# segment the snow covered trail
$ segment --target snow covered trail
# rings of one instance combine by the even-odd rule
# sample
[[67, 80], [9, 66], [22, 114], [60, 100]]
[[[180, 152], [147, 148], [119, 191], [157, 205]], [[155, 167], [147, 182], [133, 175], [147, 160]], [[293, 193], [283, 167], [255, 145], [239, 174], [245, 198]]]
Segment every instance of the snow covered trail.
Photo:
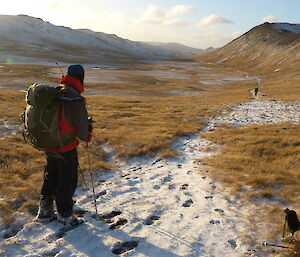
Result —
[[[244, 124], [285, 121], [287, 117], [292, 117], [293, 121], [299, 122], [298, 105], [289, 105], [279, 102], [268, 101], [263, 102], [255, 101], [249, 103], [242, 103], [224, 116], [213, 118], [204, 130], [197, 135], [179, 140], [175, 146], [181, 154], [179, 158], [171, 160], [136, 158], [127, 163], [116, 161], [115, 170], [102, 173], [95, 179], [98, 211], [102, 219], [96, 218], [92, 192], [80, 187], [76, 192], [76, 213], [84, 216], [85, 224], [68, 231], [60, 224], [55, 221], [48, 224], [41, 224], [34, 222], [28, 222], [20, 232], [0, 243], [0, 252], [5, 256], [97, 256], [106, 257], [115, 256], [123, 253], [127, 256], [142, 257], [146, 256], [161, 257], [169, 257], [228, 256], [232, 257], [248, 255], [257, 256], [270, 256], [267, 252], [249, 251], [254, 244], [247, 239], [257, 239], [256, 243], [264, 240], [257, 237], [259, 233], [250, 229], [250, 221], [247, 216], [256, 212], [259, 207], [249, 203], [245, 205], [230, 195], [229, 191], [220, 184], [209, 178], [208, 167], [201, 165], [201, 159], [205, 158], [216, 152], [218, 148], [210, 142], [200, 136], [206, 131], [212, 129], [219, 123]], [[259, 229], [266, 229], [267, 224], [259, 224]], [[245, 119], [245, 107], [248, 111]], [[258, 122], [257, 117], [261, 117]]]

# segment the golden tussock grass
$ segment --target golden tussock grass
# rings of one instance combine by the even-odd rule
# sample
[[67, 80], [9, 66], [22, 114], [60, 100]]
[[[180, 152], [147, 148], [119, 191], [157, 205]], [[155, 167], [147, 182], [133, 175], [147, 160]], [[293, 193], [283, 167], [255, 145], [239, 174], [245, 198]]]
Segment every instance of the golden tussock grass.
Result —
[[241, 99], [245, 100], [249, 99], [249, 94], [247, 89], [236, 89], [236, 94], [232, 95], [232, 91], [235, 87], [224, 86], [224, 91], [220, 92], [214, 91], [203, 94], [185, 96], [154, 96], [126, 97], [128, 98], [113, 96], [91, 96], [87, 97], [87, 102], [90, 107], [89, 110], [95, 120], [94, 129], [95, 137], [98, 143], [109, 143], [115, 150], [117, 156], [127, 159], [133, 156], [144, 154], [170, 156], [176, 155], [176, 150], [171, 148], [171, 143], [178, 137], [191, 134], [197, 132], [202, 126], [206, 124], [207, 117], [216, 115], [220, 109], [228, 109], [234, 104], [238, 103]]
[[[43, 153], [26, 144], [21, 136], [16, 136], [14, 137], [7, 137], [0, 140], [0, 194], [2, 198], [0, 201], [0, 208], [2, 221], [6, 224], [12, 221], [11, 214], [17, 211], [21, 211], [33, 215], [36, 213], [42, 184], [43, 172], [46, 161]], [[109, 169], [110, 167], [103, 159], [102, 153], [95, 145], [90, 145], [89, 149], [91, 161], [91, 169], [94, 170]], [[85, 180], [88, 181], [87, 177], [89, 176], [88, 167], [88, 160], [86, 148], [80, 145], [79, 149], [80, 163], [82, 174], [85, 176]], [[79, 180], [81, 184], [82, 178], [80, 175]]]
[[[131, 157], [141, 155], [148, 155], [166, 157], [176, 157], [176, 149], [172, 148], [172, 143], [177, 137], [194, 133], [200, 130], [202, 126], [206, 124], [208, 117], [218, 115], [220, 110], [228, 110], [234, 105], [251, 99], [249, 90], [255, 88], [255, 81], [234, 81], [221, 85], [206, 85], [198, 82], [206, 79], [228, 77], [239, 77], [240, 73], [231, 67], [227, 68], [220, 65], [209, 64], [209, 69], [198, 69], [205, 64], [196, 62], [187, 67], [175, 67], [178, 72], [185, 74], [185, 79], [151, 75], [151, 72], [160, 69], [168, 72], [173, 66], [143, 66], [140, 70], [147, 70], [146, 74], [132, 70], [118, 70], [118, 77], [121, 73], [124, 84], [115, 83], [114, 80], [105, 83], [101, 81], [106, 79], [110, 73], [102, 77], [101, 75], [85, 85], [87, 89], [94, 91], [95, 95], [86, 95], [88, 112], [94, 117], [94, 138], [90, 148], [92, 160], [92, 168], [94, 172], [104, 169], [110, 169], [110, 165], [102, 148], [102, 144], [108, 144], [114, 151], [116, 156], [125, 160]], [[0, 208], [6, 209], [6, 220], [9, 221], [10, 213], [17, 210], [31, 212], [37, 204], [42, 180], [43, 167], [45, 163], [44, 157], [37, 151], [22, 142], [21, 137], [10, 137], [2, 140], [3, 165], [0, 166], [1, 180], [1, 187], [0, 194], [8, 204]], [[2, 114], [1, 120], [18, 120], [18, 116], [24, 105], [24, 94], [16, 91], [2, 89], [0, 93], [2, 107], [10, 110]], [[23, 71], [32, 67], [9, 66], [17, 78], [19, 72], [25, 81], [31, 80], [31, 76], [37, 77], [34, 82], [48, 80], [50, 84], [55, 84], [59, 81], [60, 71], [53, 72], [53, 68], [37, 66], [31, 75]], [[277, 192], [276, 180], [270, 178], [270, 183], [274, 183], [274, 188], [270, 187], [263, 188], [261, 179], [255, 175], [252, 179], [248, 178], [246, 185], [262, 185], [261, 191], [265, 190], [265, 195]], [[296, 89], [294, 83], [288, 83], [282, 88], [279, 83], [280, 77], [278, 75], [278, 87], [289, 100], [295, 100]], [[264, 80], [261, 90], [275, 99], [284, 97], [280, 92], [272, 92], [272, 77], [267, 77], [271, 80]], [[87, 153], [85, 147], [79, 147], [80, 164], [87, 181], [89, 174], [85, 172], [88, 168]], [[243, 178], [243, 173], [248, 174], [239, 166], [231, 166], [230, 162], [225, 164], [236, 172], [230, 175], [237, 174]], [[238, 162], [250, 166], [255, 156], [243, 156]], [[220, 135], [223, 141], [217, 141], [224, 144], [224, 150], [228, 143], [233, 149], [235, 144], [227, 142], [225, 130]], [[14, 179], [20, 183], [13, 182], [16, 189], [14, 196], [10, 195], [11, 185], [7, 182]], [[220, 158], [238, 158], [239, 154], [229, 156], [229, 152], [224, 151]], [[251, 139], [251, 132], [245, 134], [243, 140]], [[213, 167], [217, 167], [223, 163], [214, 160]], [[272, 153], [266, 150], [261, 152], [262, 156]], [[268, 131], [268, 127], [261, 127], [258, 131]], [[20, 203], [12, 201], [19, 198], [24, 199]], [[0, 77], [0, 81], [11, 78], [6, 76]], [[267, 170], [271, 174], [276, 174], [276, 170]], [[93, 72], [87, 69], [87, 78]], [[293, 81], [298, 77], [292, 76], [289, 81]], [[262, 161], [260, 165], [255, 165], [263, 170]], [[252, 167], [249, 174], [255, 174]], [[228, 131], [228, 141], [232, 137]], [[240, 182], [238, 187], [245, 188]], [[22, 158], [23, 164], [17, 158]], [[7, 172], [10, 168], [14, 172]], [[238, 142], [243, 139], [234, 139]], [[98, 89], [101, 94], [97, 96]]]
[[[197, 132], [206, 122], [208, 116], [216, 115], [220, 109], [227, 109], [241, 101], [249, 100], [249, 90], [252, 86], [251, 82], [243, 83], [241, 87], [236, 83], [225, 85], [220, 88], [212, 85], [208, 86], [203, 85], [199, 86], [197, 74], [193, 69], [187, 71], [190, 78], [184, 79], [167, 78], [161, 77], [157, 78], [150, 76], [152, 69], [157, 70], [157, 66], [142, 68], [147, 70], [148, 74], [144, 78], [141, 72], [128, 70], [118, 71], [122, 75], [126, 85], [116, 83], [106, 84], [101, 82], [101, 75], [98, 82], [86, 83], [86, 89], [106, 91], [113, 89], [123, 93], [119, 95], [86, 95], [88, 112], [94, 117], [94, 138], [90, 148], [92, 171], [106, 170], [111, 168], [102, 149], [102, 144], [109, 144], [117, 156], [125, 160], [131, 157], [145, 154], [152, 155], [159, 155], [163, 157], [176, 157], [176, 150], [170, 146], [177, 137]], [[7, 218], [12, 211], [21, 210], [33, 213], [38, 201], [41, 187], [45, 160], [42, 153], [25, 144], [21, 136], [16, 137], [6, 137], [0, 141], [1, 153], [0, 180], [1, 184], [0, 193], [7, 203], [6, 208]], [[52, 73], [53, 69], [41, 66], [24, 66], [12, 65], [6, 67], [0, 78], [2, 80], [9, 80], [14, 77], [21, 78], [25, 81], [34, 76], [36, 81], [47, 79], [52, 84], [59, 81], [60, 72]], [[25, 94], [16, 90], [0, 89], [1, 105], [7, 111], [1, 115], [0, 119], [18, 121], [20, 113], [25, 104], [24, 98]], [[85, 172], [88, 168], [87, 151], [83, 145], [79, 147], [80, 164], [87, 181], [89, 174]], [[171, 90], [190, 90], [192, 94], [186, 95], [167, 93]], [[163, 67], [165, 71], [171, 67]], [[33, 70], [30, 74], [26, 70]], [[87, 77], [91, 71], [87, 70]], [[160, 82], [158, 87], [156, 81]]]
[[300, 176], [299, 172], [300, 164], [300, 141], [299, 137], [300, 127], [294, 124], [281, 124], [279, 125], [272, 125], [252, 126], [245, 128], [228, 128], [214, 131], [204, 134], [207, 138], [222, 145], [221, 153], [211, 158], [207, 161], [216, 171], [215, 176], [226, 183], [234, 185], [233, 189], [239, 191], [243, 191], [245, 195], [254, 198], [266, 198], [270, 199], [279, 197], [284, 203], [295, 204], [300, 200], [299, 182]]
[[[220, 181], [230, 188], [232, 193], [236, 195], [244, 202], [254, 202], [260, 207], [260, 211], [254, 214], [250, 214], [248, 218], [254, 228], [257, 229], [257, 224], [264, 222], [270, 225], [270, 229], [259, 233], [265, 237], [278, 243], [281, 238], [285, 215], [283, 211], [286, 207], [299, 211], [298, 206], [300, 199], [300, 175], [299, 171], [300, 165], [300, 140], [299, 138], [300, 126], [293, 124], [278, 124], [276, 125], [269, 125], [253, 126], [242, 128], [226, 128], [206, 133], [204, 136], [210, 140], [222, 145], [220, 152], [216, 155], [206, 160], [205, 164], [211, 167], [210, 176], [215, 178]], [[278, 256], [296, 256], [293, 250], [282, 250]]]
[[[10, 220], [7, 218], [12, 211], [24, 209], [26, 203], [30, 200], [35, 200], [36, 204], [39, 197], [39, 193], [41, 185], [42, 172], [44, 161], [40, 152], [25, 144], [23, 140], [19, 135], [15, 137], [10, 137], [0, 140], [0, 194], [2, 198], [0, 206], [1, 211], [3, 211], [6, 217], [5, 220]], [[29, 210], [25, 208], [27, 213]], [[4, 204], [2, 202], [4, 198]]]

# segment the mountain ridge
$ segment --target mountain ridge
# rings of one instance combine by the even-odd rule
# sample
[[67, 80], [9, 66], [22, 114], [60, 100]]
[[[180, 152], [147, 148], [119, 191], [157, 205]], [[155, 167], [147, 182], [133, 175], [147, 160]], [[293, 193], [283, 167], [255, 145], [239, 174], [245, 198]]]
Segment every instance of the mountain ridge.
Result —
[[25, 15], [0, 15], [0, 54], [2, 61], [6, 58], [14, 59], [17, 62], [30, 62], [35, 61], [39, 62], [41, 59], [45, 62], [49, 62], [58, 61], [62, 63], [75, 62], [94, 64], [107, 64], [133, 62], [146, 59], [190, 58], [202, 52], [201, 49], [190, 48], [185, 46], [178, 49], [168, 49], [157, 46], [153, 46], [147, 43], [133, 41], [121, 38], [112, 34], [107, 34], [86, 29], [72, 29], [68, 27], [54, 25], [41, 19]]
[[292, 64], [297, 64], [291, 68], [296, 70], [300, 68], [300, 55], [299, 51], [300, 47], [300, 24], [280, 23], [263, 23], [251, 29], [242, 35], [227, 44], [221, 48], [208, 53], [201, 54], [198, 58], [204, 60], [220, 64], [222, 64], [251, 71], [257, 71], [261, 73], [277, 70], [277, 71], [290, 69]]

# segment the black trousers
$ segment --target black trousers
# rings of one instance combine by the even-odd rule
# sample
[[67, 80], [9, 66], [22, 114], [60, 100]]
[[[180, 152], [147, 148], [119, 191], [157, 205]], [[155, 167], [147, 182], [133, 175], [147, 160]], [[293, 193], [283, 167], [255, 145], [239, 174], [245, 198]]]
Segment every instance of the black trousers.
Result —
[[73, 212], [73, 200], [72, 198], [77, 186], [78, 174], [78, 161], [77, 148], [68, 152], [56, 154], [46, 153], [47, 163], [45, 167], [44, 174], [44, 181], [41, 192], [41, 200], [51, 201], [55, 200], [58, 212], [61, 216], [66, 217], [70, 216]]

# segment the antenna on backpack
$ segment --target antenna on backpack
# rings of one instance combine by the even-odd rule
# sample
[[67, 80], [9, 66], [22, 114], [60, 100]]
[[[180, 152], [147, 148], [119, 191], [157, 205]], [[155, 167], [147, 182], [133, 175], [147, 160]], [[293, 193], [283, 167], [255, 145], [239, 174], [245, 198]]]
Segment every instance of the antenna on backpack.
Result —
[[62, 74], [63, 77], [64, 75], [63, 70], [62, 69], [58, 63], [56, 61], [56, 64], [60, 70]]

